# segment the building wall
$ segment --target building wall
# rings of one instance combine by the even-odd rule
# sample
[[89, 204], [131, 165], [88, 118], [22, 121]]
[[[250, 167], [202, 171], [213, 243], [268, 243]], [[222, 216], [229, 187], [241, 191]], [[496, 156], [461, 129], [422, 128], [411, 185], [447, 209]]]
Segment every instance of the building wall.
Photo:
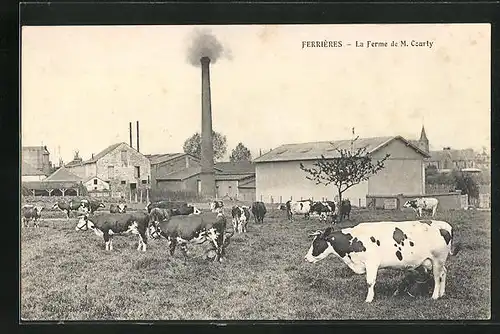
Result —
[[242, 201], [248, 202], [252, 202], [256, 201], [256, 189], [254, 188], [239, 188], [238, 191], [238, 199]]
[[23, 175], [22, 178], [22, 182], [39, 181], [40, 181], [46, 178], [46, 176], [42, 175]]
[[217, 198], [221, 198], [225, 196], [228, 196], [232, 198], [237, 198], [238, 196], [238, 181], [236, 180], [216, 180], [216, 194]]
[[160, 190], [177, 191], [182, 191], [186, 192], [197, 193], [197, 190], [199, 177], [200, 176], [196, 175], [192, 177], [184, 180], [158, 180], [154, 183], [156, 184], [156, 189]]
[[49, 153], [45, 153], [44, 149], [41, 147], [35, 147], [31, 148], [27, 147], [22, 147], [22, 160], [34, 167], [46, 173], [50, 173], [50, 167], [51, 169], [49, 158]]
[[98, 190], [100, 191], [104, 190], [108, 190], [110, 189], [110, 185], [106, 182], [98, 178], [92, 178], [84, 183], [85, 186], [88, 191]]
[[[123, 192], [127, 194], [130, 190], [130, 184], [135, 183], [137, 189], [148, 187], [148, 182], [151, 176], [150, 161], [143, 155], [125, 144], [123, 144], [97, 161], [96, 176], [106, 181], [110, 181], [111, 190]], [[139, 178], [136, 177], [135, 166], [140, 166], [140, 173]], [[122, 160], [122, 150], [127, 151], [125, 163]], [[108, 168], [109, 166], [113, 166], [113, 171], [110, 176]]]
[[78, 176], [83, 179], [86, 179], [93, 176], [96, 176], [97, 172], [97, 168], [96, 163], [91, 163], [89, 164], [85, 164], [73, 166], [70, 166], [66, 167], [70, 172], [77, 176]]
[[404, 194], [425, 194], [425, 174], [423, 156], [411, 148], [406, 146], [402, 141], [396, 140], [372, 155], [374, 159], [380, 159], [389, 152], [390, 156], [385, 162], [385, 168], [380, 171], [375, 175], [371, 176], [368, 182], [368, 194], [373, 195], [390, 195], [403, 193]]
[[179, 171], [191, 167], [201, 165], [193, 157], [189, 156], [183, 156], [163, 163], [157, 164], [151, 166], [151, 177], [153, 187], [158, 183], [152, 181], [157, 179], [157, 175], [164, 176], [172, 172]]

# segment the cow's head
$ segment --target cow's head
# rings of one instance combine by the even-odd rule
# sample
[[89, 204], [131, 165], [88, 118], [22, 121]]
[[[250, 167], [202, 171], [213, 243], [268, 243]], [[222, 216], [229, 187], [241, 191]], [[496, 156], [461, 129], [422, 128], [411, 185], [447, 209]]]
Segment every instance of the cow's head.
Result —
[[417, 206], [417, 201], [415, 200], [409, 200], [408, 202], [407, 200], [403, 206], [403, 208], [416, 208]]
[[34, 208], [34, 210], [36, 210], [38, 214], [40, 214], [44, 208], [44, 207], [40, 205], [36, 205]]
[[94, 229], [95, 226], [94, 226], [93, 222], [88, 219], [88, 214], [87, 216], [86, 214], [79, 217], [80, 218], [75, 228], [75, 230], [80, 231], [85, 231], [89, 229]]
[[120, 213], [125, 213], [127, 208], [127, 205], [122, 203], [121, 203], [117, 205], [118, 211]]
[[201, 211], [196, 207], [192, 205], [189, 206], [193, 208], [193, 210], [192, 214], [196, 215], [200, 215], [201, 213]]
[[330, 254], [335, 252], [331, 244], [334, 238], [329, 236], [332, 232], [332, 228], [328, 227], [324, 232], [319, 230], [309, 235], [314, 237], [311, 246], [305, 257], [305, 260], [311, 263], [315, 263], [325, 258]]

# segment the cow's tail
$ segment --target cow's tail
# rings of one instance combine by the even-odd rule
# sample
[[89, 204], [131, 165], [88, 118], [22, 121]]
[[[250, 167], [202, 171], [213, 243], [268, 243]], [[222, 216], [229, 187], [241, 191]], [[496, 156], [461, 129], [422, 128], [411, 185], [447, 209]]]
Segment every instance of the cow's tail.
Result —
[[452, 237], [450, 242], [451, 244], [450, 248], [449, 255], [454, 256], [456, 256], [459, 252], [461, 249], [461, 245], [459, 242], [455, 241], [456, 233], [456, 232], [452, 230]]

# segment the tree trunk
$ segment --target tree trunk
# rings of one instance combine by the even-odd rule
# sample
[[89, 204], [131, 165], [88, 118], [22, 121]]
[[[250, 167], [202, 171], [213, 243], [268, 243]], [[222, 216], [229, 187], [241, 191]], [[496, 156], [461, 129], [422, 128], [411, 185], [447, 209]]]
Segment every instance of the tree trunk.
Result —
[[339, 224], [342, 220], [341, 210], [342, 202], [342, 192], [339, 186], [338, 191], [338, 197], [339, 197], [337, 205], [338, 207], [338, 213], [337, 222], [339, 222]]

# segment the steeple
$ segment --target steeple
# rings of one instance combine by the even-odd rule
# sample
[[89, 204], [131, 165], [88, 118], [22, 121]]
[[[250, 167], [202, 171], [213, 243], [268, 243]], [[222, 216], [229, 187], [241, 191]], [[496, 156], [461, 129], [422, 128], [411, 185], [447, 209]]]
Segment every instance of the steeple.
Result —
[[420, 147], [427, 152], [429, 152], [429, 141], [426, 135], [425, 129], [423, 124], [422, 126], [421, 133], [419, 141]]

